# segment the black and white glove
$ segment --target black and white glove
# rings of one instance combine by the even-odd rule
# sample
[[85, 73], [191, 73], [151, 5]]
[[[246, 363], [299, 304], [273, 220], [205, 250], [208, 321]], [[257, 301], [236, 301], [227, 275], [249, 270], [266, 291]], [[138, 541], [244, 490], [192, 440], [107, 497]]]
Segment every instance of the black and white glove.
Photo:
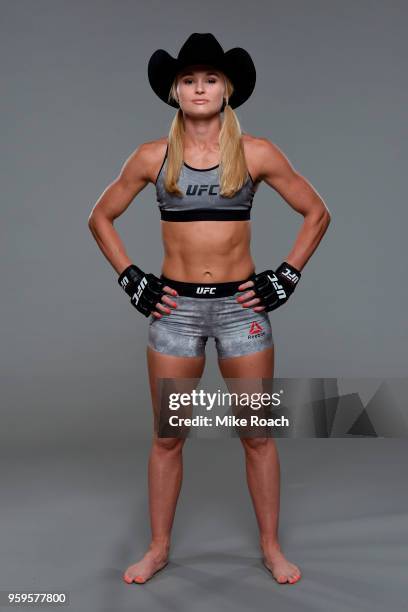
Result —
[[254, 283], [253, 290], [255, 294], [261, 301], [259, 305], [265, 306], [265, 311], [269, 312], [274, 310], [286, 303], [290, 296], [294, 291], [302, 273], [286, 262], [283, 262], [275, 272], [271, 270], [267, 270], [258, 274], [254, 274], [251, 279]]
[[132, 264], [123, 271], [118, 278], [118, 283], [130, 297], [130, 301], [136, 309], [147, 317], [151, 314], [151, 311], [155, 309], [157, 302], [160, 302], [162, 297], [165, 293], [163, 290], [164, 282], [152, 274], [146, 274], [136, 266]]

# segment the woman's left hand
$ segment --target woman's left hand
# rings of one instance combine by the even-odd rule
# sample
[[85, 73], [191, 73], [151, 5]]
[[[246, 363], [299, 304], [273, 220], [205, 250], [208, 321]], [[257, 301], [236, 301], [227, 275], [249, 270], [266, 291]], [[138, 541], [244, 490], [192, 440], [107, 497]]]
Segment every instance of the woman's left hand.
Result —
[[243, 295], [238, 296], [236, 301], [242, 304], [242, 307], [247, 308], [253, 307], [254, 312], [260, 312], [265, 310], [265, 306], [256, 306], [257, 304], [259, 305], [261, 301], [259, 297], [255, 297], [255, 293], [253, 290], [247, 291], [247, 289], [254, 286], [254, 281], [250, 280], [238, 286], [238, 291], [246, 291]]

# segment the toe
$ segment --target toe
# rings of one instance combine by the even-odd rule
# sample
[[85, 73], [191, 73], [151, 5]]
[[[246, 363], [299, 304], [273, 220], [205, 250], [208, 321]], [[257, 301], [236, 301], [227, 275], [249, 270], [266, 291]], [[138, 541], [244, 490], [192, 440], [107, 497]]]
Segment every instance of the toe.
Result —
[[141, 576], [139, 575], [134, 578], [134, 580], [135, 582], [140, 583], [144, 583], [145, 581], [145, 579]]
[[296, 582], [300, 579], [300, 575], [296, 576], [295, 576], [290, 579], [289, 582], [292, 584]]

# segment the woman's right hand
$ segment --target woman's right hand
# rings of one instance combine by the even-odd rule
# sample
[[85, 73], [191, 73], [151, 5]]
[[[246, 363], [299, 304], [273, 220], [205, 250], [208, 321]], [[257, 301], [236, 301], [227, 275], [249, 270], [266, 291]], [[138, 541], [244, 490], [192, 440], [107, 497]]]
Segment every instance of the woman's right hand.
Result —
[[[177, 308], [177, 303], [173, 300], [170, 299], [167, 295], [163, 295], [160, 302], [156, 302], [156, 310], [151, 310], [151, 315], [158, 319], [162, 318], [163, 314], [167, 315], [171, 314], [171, 309]], [[162, 290], [166, 293], [174, 296], [178, 296], [177, 290], [173, 289], [167, 285], [165, 285]]]

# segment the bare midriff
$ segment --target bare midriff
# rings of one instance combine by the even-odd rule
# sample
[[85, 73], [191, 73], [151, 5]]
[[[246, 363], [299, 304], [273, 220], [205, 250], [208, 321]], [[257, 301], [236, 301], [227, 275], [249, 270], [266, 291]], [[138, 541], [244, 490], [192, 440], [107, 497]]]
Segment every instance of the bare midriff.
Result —
[[162, 267], [162, 274], [167, 278], [179, 281], [196, 283], [229, 282], [247, 279], [254, 271], [255, 267], [250, 250], [251, 229], [250, 220], [243, 221], [199, 221], [177, 222], [161, 221], [164, 252], [164, 259]]

